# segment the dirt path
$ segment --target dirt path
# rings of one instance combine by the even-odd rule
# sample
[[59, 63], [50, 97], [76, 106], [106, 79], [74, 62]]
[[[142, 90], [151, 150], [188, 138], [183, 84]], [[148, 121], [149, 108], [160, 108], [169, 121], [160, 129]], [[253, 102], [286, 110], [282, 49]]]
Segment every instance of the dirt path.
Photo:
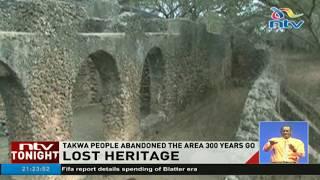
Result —
[[72, 130], [73, 140], [90, 141], [104, 140], [103, 130], [104, 124], [102, 120], [103, 118], [103, 114], [101, 106], [97, 105], [93, 105], [88, 107], [87, 107], [76, 110], [72, 119]]

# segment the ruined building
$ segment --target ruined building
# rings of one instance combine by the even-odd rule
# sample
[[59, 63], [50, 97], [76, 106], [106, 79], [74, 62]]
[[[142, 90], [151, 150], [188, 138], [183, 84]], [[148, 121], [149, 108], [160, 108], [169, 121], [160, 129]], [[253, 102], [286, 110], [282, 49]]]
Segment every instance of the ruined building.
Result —
[[[204, 25], [181, 19], [175, 20], [164, 20], [151, 15], [128, 11], [116, 1], [110, 0], [101, 1], [77, 0], [64, 1], [48, 0], [12, 0], [8, 1], [0, 0], [0, 127], [1, 135], [8, 135], [10, 140], [70, 140], [74, 138], [73, 128], [78, 122], [71, 117], [77, 110], [89, 106], [99, 106], [102, 112], [101, 136], [98, 140], [140, 140], [145, 130], [159, 123], [174, 121], [176, 115], [202, 96], [209, 90], [223, 85], [230, 79], [246, 72], [243, 78], [255, 81], [248, 96], [237, 134], [237, 138], [243, 140], [256, 140], [258, 120], [274, 120], [294, 118], [299, 119], [308, 119], [313, 125], [310, 131], [314, 136], [310, 143], [312, 147], [317, 148], [320, 133], [317, 122], [312, 121], [320, 116], [306, 103], [282, 85], [282, 74], [273, 73], [278, 66], [263, 64], [264, 70], [257, 64], [260, 73], [243, 71], [253, 66], [255, 57], [268, 60], [266, 53], [243, 44], [242, 49], [247, 55], [239, 54], [239, 51], [233, 51], [228, 39], [222, 35], [209, 33]], [[314, 162], [318, 160], [318, 153], [312, 150]], [[243, 63], [246, 59], [249, 64]], [[278, 111], [281, 105], [282, 112]]]
[[[103, 112], [103, 119], [104, 139], [124, 140], [139, 139], [143, 128], [159, 123], [173, 120], [176, 113], [183, 110], [188, 104], [211, 88], [222, 82], [229, 74], [230, 63], [226, 52], [228, 45], [222, 36], [208, 33], [204, 25], [196, 24], [186, 20], [163, 20], [151, 18], [143, 19], [140, 15], [127, 12], [120, 12], [121, 7], [112, 1], [0, 1], [1, 33], [0, 49], [1, 69], [1, 92], [8, 120], [7, 125], [10, 140], [66, 140], [72, 138], [72, 126], [77, 123], [72, 121], [72, 113], [78, 108], [92, 104], [99, 104]], [[150, 28], [152, 23], [157, 24], [155, 29]]]

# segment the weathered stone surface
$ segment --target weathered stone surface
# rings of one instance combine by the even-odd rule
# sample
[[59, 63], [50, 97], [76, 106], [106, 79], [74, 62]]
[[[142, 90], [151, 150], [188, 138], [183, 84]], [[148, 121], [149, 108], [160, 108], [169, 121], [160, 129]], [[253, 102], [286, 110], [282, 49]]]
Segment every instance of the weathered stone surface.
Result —
[[7, 121], [5, 106], [4, 102], [1, 96], [0, 97], [0, 136], [6, 136], [8, 132]]
[[240, 35], [232, 38], [231, 39], [231, 47], [232, 51], [231, 64], [231, 76], [234, 81], [237, 85], [243, 85], [252, 84], [258, 77], [264, 69], [269, 63], [269, 56], [268, 51], [267, 51], [260, 49], [256, 49], [252, 43], [247, 39], [243, 38], [246, 36], [242, 36]]
[[[224, 39], [216, 35], [207, 42], [207, 38], [213, 36], [205, 31], [205, 27], [185, 20], [168, 21], [168, 31], [157, 33], [145, 33], [138, 29], [122, 33], [78, 33], [88, 17], [81, 7], [81, 3], [73, 3], [66, 1], [17, 1], [16, 3], [0, 2], [7, 5], [1, 11], [17, 21], [8, 20], [8, 26], [1, 26], [2, 30], [25, 31], [31, 33], [19, 32], [0, 32], [0, 58], [16, 75], [28, 105], [24, 109], [28, 120], [20, 120], [28, 123], [22, 123], [20, 128], [32, 132], [31, 139], [52, 140], [62, 140], [71, 138], [71, 123], [72, 109], [76, 109], [77, 103], [72, 104], [72, 100], [83, 100], [82, 104], [101, 103], [104, 108], [105, 135], [107, 139], [137, 139], [140, 133], [141, 82], [144, 67], [149, 67], [151, 80], [149, 89], [151, 114], [156, 116], [155, 121], [168, 121], [173, 119], [176, 114], [203, 94], [210, 87], [209, 78], [216, 78], [212, 74], [208, 77], [209, 69], [213, 69], [226, 57]], [[156, 56], [146, 57], [155, 47], [163, 57], [152, 64]], [[212, 46], [215, 42], [219, 42], [219, 50], [212, 51]], [[80, 70], [82, 64], [87, 64], [90, 68], [84, 71]], [[157, 67], [160, 63], [162, 67], [162, 73], [157, 73]], [[24, 22], [18, 21], [22, 17], [30, 17]], [[87, 59], [92, 59], [94, 65], [86, 63]], [[221, 69], [216, 67], [217, 75]], [[146, 124], [155, 124], [153, 121]], [[15, 9], [12, 13], [10, 8]]]
[[259, 121], [276, 120], [282, 120], [280, 114], [278, 114], [277, 109], [279, 107], [280, 97], [280, 92], [281, 94], [280, 87], [281, 79], [278, 74], [274, 73], [275, 66], [269, 65], [254, 83], [248, 95], [241, 118], [239, 128], [236, 134], [236, 138], [240, 140], [250, 140], [259, 141]]

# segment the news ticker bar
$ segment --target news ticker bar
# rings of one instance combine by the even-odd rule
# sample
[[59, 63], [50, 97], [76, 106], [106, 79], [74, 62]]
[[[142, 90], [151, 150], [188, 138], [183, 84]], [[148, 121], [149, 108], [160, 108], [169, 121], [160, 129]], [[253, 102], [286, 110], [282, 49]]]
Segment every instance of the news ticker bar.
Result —
[[253, 164], [174, 164], [103, 164], [1, 164], [1, 175], [320, 175], [320, 164], [267, 164], [263, 165]]

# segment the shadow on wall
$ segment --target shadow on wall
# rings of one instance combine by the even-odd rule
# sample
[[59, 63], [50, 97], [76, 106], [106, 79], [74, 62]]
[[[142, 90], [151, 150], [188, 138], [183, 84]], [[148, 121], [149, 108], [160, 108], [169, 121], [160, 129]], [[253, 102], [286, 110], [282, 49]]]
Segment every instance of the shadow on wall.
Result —
[[4, 137], [8, 136], [8, 133], [7, 120], [5, 106], [2, 96], [0, 94], [0, 136], [4, 136]]
[[236, 86], [237, 85], [244, 85], [252, 83], [261, 73], [268, 63], [269, 58], [269, 54], [264, 50], [258, 49], [255, 48], [253, 44], [243, 37], [231, 37], [231, 47], [232, 51], [231, 66], [231, 76]]
[[161, 117], [164, 101], [164, 87], [163, 83], [165, 63], [160, 48], [154, 46], [148, 53], [145, 59], [141, 78], [140, 91], [140, 124], [143, 129], [149, 127], [158, 122], [162, 120]]
[[27, 99], [27, 97], [19, 79], [17, 77], [15, 73], [11, 70], [9, 66], [1, 62], [0, 63], [0, 91], [2, 99], [3, 100], [2, 105], [4, 105], [4, 109], [2, 109], [5, 114], [6, 122], [1, 124], [6, 125], [1, 128], [8, 133], [0, 133], [7, 136], [1, 137], [0, 148], [0, 158], [1, 162], [7, 162], [8, 158], [8, 142], [16, 140], [32, 140], [33, 135], [30, 123], [31, 123], [29, 114], [30, 110], [30, 105]]
[[76, 79], [76, 81], [73, 87], [72, 104], [74, 113], [72, 123], [72, 138], [75, 140], [103, 140], [108, 139], [111, 137], [117, 136], [117, 131], [119, 127], [116, 123], [120, 123], [122, 115], [121, 109], [121, 105], [117, 99], [119, 99], [120, 83], [119, 73], [117, 69], [116, 62], [111, 55], [101, 50], [91, 53], [88, 58], [82, 63]]

